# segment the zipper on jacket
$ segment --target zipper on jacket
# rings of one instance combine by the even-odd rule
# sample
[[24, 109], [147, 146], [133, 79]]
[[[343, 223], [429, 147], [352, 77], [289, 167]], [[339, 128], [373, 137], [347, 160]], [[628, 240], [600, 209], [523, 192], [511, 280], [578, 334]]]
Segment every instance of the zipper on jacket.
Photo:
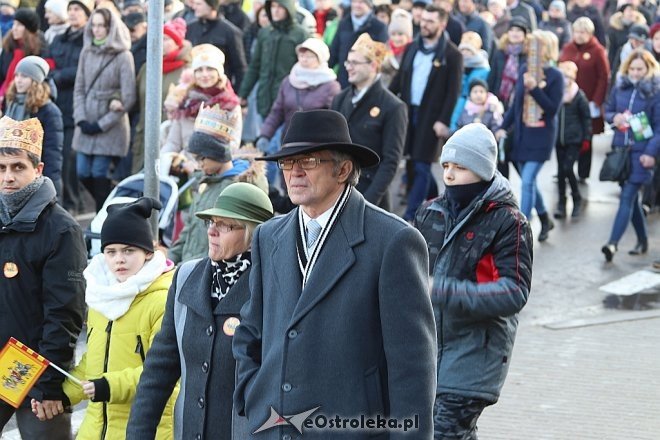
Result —
[[135, 353], [139, 353], [142, 361], [143, 364], [145, 360], [145, 354], [143, 345], [141, 337], [141, 335], [137, 335], [137, 345], [135, 351]]
[[[110, 345], [111, 339], [111, 333], [113, 321], [109, 321], [105, 330], [107, 335], [106, 336], [106, 343], [104, 360], [103, 373], [107, 372], [109, 356]], [[103, 422], [103, 426], [101, 434], [101, 440], [105, 439], [108, 423], [107, 402], [102, 402]]]

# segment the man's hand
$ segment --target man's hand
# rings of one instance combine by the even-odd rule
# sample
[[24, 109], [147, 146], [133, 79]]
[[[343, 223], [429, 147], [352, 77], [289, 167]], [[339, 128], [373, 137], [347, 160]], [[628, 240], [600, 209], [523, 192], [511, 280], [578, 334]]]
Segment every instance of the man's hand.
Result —
[[449, 134], [449, 130], [447, 126], [443, 123], [439, 121], [436, 121], [433, 125], [433, 129], [437, 138], [447, 138]]
[[31, 400], [32, 411], [37, 417], [40, 421], [51, 420], [56, 416], [60, 414], [64, 413], [64, 407], [62, 401], [58, 401], [46, 400], [39, 402], [34, 399]]

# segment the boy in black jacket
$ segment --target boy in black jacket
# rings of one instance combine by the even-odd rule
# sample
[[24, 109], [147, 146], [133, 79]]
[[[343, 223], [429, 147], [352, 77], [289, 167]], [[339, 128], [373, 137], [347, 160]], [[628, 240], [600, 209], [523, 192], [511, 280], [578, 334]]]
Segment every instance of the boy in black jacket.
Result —
[[580, 216], [583, 204], [574, 170], [574, 165], [580, 153], [588, 150], [591, 146], [591, 119], [588, 100], [575, 81], [578, 67], [571, 61], [560, 62], [558, 67], [563, 72], [565, 83], [563, 104], [559, 112], [559, 126], [556, 144], [556, 149], [558, 168], [558, 183], [559, 199], [554, 218], [561, 219], [566, 218], [566, 179], [570, 183], [573, 201], [573, 210], [571, 216], [575, 218]]

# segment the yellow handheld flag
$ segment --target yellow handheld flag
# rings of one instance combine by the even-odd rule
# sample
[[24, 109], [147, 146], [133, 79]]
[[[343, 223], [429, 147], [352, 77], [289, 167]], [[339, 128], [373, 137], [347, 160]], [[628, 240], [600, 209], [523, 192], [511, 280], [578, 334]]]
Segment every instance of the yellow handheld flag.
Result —
[[14, 407], [18, 408], [29, 391], [49, 365], [49, 361], [23, 344], [12, 337], [0, 353], [0, 398]]

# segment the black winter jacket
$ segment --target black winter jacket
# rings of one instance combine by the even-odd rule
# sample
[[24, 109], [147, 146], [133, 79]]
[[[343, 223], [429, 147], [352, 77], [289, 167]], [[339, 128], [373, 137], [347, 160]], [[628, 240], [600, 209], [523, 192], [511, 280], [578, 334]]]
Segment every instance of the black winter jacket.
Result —
[[558, 118], [558, 127], [557, 146], [563, 146], [581, 144], [583, 141], [591, 139], [591, 119], [588, 100], [582, 90], [579, 91], [570, 103], [564, 103], [560, 108]]
[[247, 69], [247, 65], [243, 41], [243, 32], [224, 17], [220, 17], [216, 20], [197, 20], [189, 24], [187, 29], [186, 38], [194, 46], [205, 43], [213, 44], [223, 51], [226, 57], [225, 65], [225, 73], [229, 78], [234, 89], [238, 91], [244, 75]]
[[444, 196], [424, 204], [417, 211], [415, 225], [427, 241], [433, 278], [432, 299], [438, 335], [438, 393], [450, 393], [496, 402], [508, 371], [518, 322], [517, 314], [527, 302], [531, 284], [533, 240], [529, 223], [519, 210], [509, 182], [497, 171], [494, 179], [484, 194], [476, 199], [454, 219], [449, 212], [447, 200]]
[[[87, 255], [81, 228], [76, 222], [55, 200], [55, 190], [50, 179], [46, 178], [44, 183], [8, 225], [0, 225], [0, 267], [4, 268], [0, 276], [0, 345], [4, 346], [10, 337], [14, 337], [59, 366], [66, 368], [73, 362], [74, 349], [83, 322], [85, 283], [82, 273], [87, 263]], [[47, 368], [29, 395], [37, 399], [66, 400], [61, 386], [65, 376], [51, 368]], [[18, 275], [9, 278], [7, 269], [9, 263], [14, 263], [18, 269]], [[22, 406], [29, 407], [30, 398], [26, 398]]]
[[60, 110], [53, 102], [49, 101], [35, 113], [31, 114], [31, 117], [36, 117], [40, 122], [44, 130], [44, 134], [42, 154], [42, 160], [44, 164], [43, 174], [51, 179], [56, 188], [58, 195], [61, 194], [62, 187], [62, 175], [61, 177], [63, 157], [62, 155], [63, 143], [63, 133], [64, 131], [62, 114]]
[[57, 98], [55, 102], [61, 111], [64, 127], [69, 128], [75, 127], [73, 116], [73, 91], [80, 55], [83, 45], [83, 28], [75, 32], [69, 27], [63, 34], [56, 36], [50, 46], [50, 52], [55, 64], [55, 68], [51, 71], [51, 75], [57, 87]]

